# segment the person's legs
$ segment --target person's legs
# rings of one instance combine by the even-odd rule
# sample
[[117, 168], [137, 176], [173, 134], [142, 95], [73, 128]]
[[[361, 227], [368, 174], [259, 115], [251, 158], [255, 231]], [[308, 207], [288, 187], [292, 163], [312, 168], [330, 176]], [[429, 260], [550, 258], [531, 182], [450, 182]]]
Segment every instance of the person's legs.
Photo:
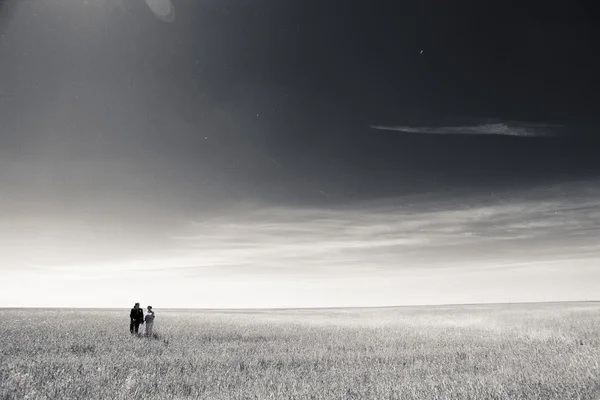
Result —
[[133, 334], [134, 332], [134, 323], [132, 320], [130, 323], [130, 333]]
[[153, 322], [146, 322], [146, 336], [151, 337], [152, 335]]
[[140, 324], [137, 320], [134, 324], [134, 328], [135, 334], [138, 334], [139, 332], [139, 326]]

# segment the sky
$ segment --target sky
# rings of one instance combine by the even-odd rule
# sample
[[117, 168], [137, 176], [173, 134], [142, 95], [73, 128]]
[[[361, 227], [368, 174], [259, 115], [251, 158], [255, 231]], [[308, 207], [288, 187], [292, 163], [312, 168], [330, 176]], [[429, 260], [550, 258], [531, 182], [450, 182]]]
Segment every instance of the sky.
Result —
[[516, 8], [505, 2], [421, 0], [416, 1], [331, 2], [276, 0], [54, 0], [0, 0], [0, 307], [129, 307], [135, 302], [156, 307], [227, 308], [334, 307], [600, 299], [600, 176], [598, 99], [600, 60], [597, 49], [600, 26], [600, 8], [592, 1], [527, 2]]

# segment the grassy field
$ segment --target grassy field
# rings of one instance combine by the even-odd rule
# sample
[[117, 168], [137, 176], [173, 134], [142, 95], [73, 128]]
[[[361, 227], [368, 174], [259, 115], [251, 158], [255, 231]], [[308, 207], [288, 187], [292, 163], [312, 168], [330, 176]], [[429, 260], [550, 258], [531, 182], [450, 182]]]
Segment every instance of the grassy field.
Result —
[[433, 399], [600, 399], [600, 305], [592, 303], [462, 306], [367, 309], [258, 311], [236, 312], [156, 310], [155, 339], [131, 337], [128, 330], [128, 310], [0, 310], [0, 399]]

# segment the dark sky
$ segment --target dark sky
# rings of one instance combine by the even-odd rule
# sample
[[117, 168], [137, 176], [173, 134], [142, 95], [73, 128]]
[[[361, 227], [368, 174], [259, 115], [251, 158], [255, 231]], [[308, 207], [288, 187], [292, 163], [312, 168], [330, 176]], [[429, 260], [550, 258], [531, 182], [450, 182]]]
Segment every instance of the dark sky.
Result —
[[[459, 209], [538, 201], [548, 189], [562, 208], [589, 207], [600, 172], [598, 117], [600, 10], [593, 1], [516, 2], [378, 1], [171, 0], [175, 18], [158, 18], [145, 1], [97, 0], [80, 1], [0, 0], [0, 213], [3, 235], [10, 238], [10, 266], [36, 264], [51, 257], [59, 264], [131, 258], [158, 248], [179, 248], [165, 243], [164, 235], [179, 235], [190, 221], [225, 218], [228, 223], [249, 217], [248, 210], [275, 209], [273, 224], [293, 214], [290, 224], [302, 224], [326, 211], [340, 222], [339, 210], [363, 210], [377, 204], [392, 213], [453, 212]], [[42, 246], [25, 243], [34, 232], [52, 240]], [[571, 222], [600, 218], [596, 212], [571, 216]], [[75, 249], [66, 244], [83, 235], [89, 238]], [[169, 0], [147, 0], [158, 7], [169, 7]], [[597, 235], [594, 223], [586, 231]]]

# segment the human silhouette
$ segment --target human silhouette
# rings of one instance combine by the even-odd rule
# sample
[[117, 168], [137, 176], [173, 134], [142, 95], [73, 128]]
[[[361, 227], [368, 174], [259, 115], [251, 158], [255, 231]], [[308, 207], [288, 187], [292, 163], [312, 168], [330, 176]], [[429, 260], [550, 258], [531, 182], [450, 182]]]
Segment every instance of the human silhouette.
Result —
[[140, 308], [139, 303], [135, 303], [134, 307], [131, 309], [130, 314], [130, 333], [133, 334], [138, 334], [139, 329], [139, 325], [144, 323], [144, 319], [143, 310]]
[[151, 337], [152, 336], [152, 332], [153, 324], [155, 317], [155, 313], [152, 309], [152, 306], [148, 305], [150, 306], [147, 306], [147, 312], [145, 318], [145, 333], [147, 337]]

